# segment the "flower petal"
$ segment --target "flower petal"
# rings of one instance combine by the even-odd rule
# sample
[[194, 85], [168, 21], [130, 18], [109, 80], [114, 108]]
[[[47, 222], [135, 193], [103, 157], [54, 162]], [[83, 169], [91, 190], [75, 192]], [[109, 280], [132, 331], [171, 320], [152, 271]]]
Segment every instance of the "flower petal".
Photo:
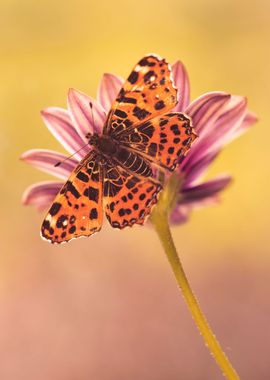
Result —
[[248, 111], [245, 116], [243, 121], [241, 127], [245, 129], [246, 128], [248, 128], [254, 124], [258, 121], [258, 118], [256, 114]]
[[[91, 97], [81, 92], [74, 89], [70, 89], [68, 95], [68, 107], [70, 111], [72, 120], [77, 131], [77, 133], [81, 136], [82, 140], [87, 143], [88, 139], [85, 137], [89, 133], [94, 133], [92, 132], [101, 133], [106, 117], [105, 111], [101, 105], [95, 100]], [[92, 103], [92, 111], [90, 105]]]
[[[70, 158], [64, 161], [68, 157], [65, 155], [54, 151], [48, 150], [36, 149], [32, 149], [27, 151], [22, 154], [21, 159], [33, 166], [42, 171], [53, 175], [59, 178], [66, 180], [74, 169], [78, 164], [77, 160]], [[61, 161], [61, 165], [57, 166], [54, 165]]]
[[183, 204], [199, 202], [208, 198], [211, 198], [218, 193], [223, 190], [228, 186], [232, 179], [229, 175], [224, 175], [215, 178], [211, 180], [198, 185], [193, 187], [185, 188], [181, 190], [181, 198], [180, 203]]
[[185, 223], [188, 219], [192, 208], [190, 205], [180, 205], [182, 206], [177, 205], [171, 213], [169, 219], [170, 217], [170, 224], [175, 225], [181, 224]]
[[213, 130], [212, 129], [211, 135], [207, 136], [208, 144], [212, 151], [216, 147], [220, 148], [227, 144], [232, 138], [235, 132], [241, 125], [247, 112], [247, 99], [243, 97], [239, 96], [231, 96], [230, 102], [227, 103], [223, 112], [218, 119]]
[[231, 135], [226, 137], [226, 144], [237, 138], [247, 131], [252, 125], [258, 121], [258, 120], [257, 116], [253, 113], [249, 112], [247, 112], [241, 124], [237, 127], [235, 129]]
[[172, 65], [172, 74], [175, 86], [176, 86], [178, 90], [177, 95], [178, 99], [178, 103], [176, 107], [174, 108], [174, 112], [182, 112], [185, 110], [189, 103], [190, 99], [190, 87], [188, 75], [186, 70], [185, 67], [182, 62], [178, 61]]
[[113, 74], [105, 73], [103, 76], [102, 80], [100, 82], [98, 89], [97, 98], [97, 100], [103, 107], [107, 114], [108, 113], [110, 109], [113, 102], [117, 96], [121, 88], [124, 81], [122, 78]]
[[188, 219], [192, 210], [195, 208], [199, 208], [215, 204], [218, 202], [218, 194], [228, 186], [231, 181], [231, 177], [226, 175], [220, 176], [214, 179], [196, 186], [183, 190], [182, 190], [179, 204], [176, 205], [170, 216], [170, 220], [172, 224], [180, 224], [185, 223]]
[[[194, 156], [192, 160], [188, 161], [188, 162], [184, 167], [180, 168], [180, 174], [184, 173], [183, 183], [182, 187], [188, 187], [197, 182], [208, 168], [211, 163], [215, 160], [219, 153], [219, 151], [212, 151], [214, 152], [210, 152], [199, 159], [197, 158], [196, 153]], [[197, 154], [200, 158], [200, 151], [198, 151]]]
[[[199, 137], [192, 147], [189, 153], [181, 164], [180, 170], [184, 172], [187, 177], [191, 176], [194, 183], [199, 177], [195, 178], [194, 174], [191, 172], [192, 168], [200, 167], [198, 175], [202, 175], [208, 166], [204, 165], [204, 170], [201, 170], [202, 166], [199, 162], [203, 163], [212, 157], [215, 158], [215, 156], [222, 148], [226, 144], [234, 138], [234, 132], [239, 128], [242, 123], [246, 113], [246, 99], [238, 96], [231, 96], [229, 100], [223, 105], [222, 110], [215, 122], [208, 124], [207, 128], [203, 128], [203, 132]], [[210, 159], [207, 164], [210, 164], [214, 159]]]
[[200, 138], [208, 132], [209, 127], [211, 128], [215, 122], [219, 117], [222, 113], [225, 105], [230, 99], [230, 95], [223, 92], [210, 92], [201, 96], [195, 100], [186, 108], [185, 113], [191, 117], [193, 125]]
[[[64, 147], [69, 153], [73, 154], [79, 161], [87, 154], [89, 150], [89, 146], [82, 148], [86, 143], [82, 139], [78, 134], [72, 123], [70, 116], [67, 110], [61, 108], [55, 107], [50, 107], [40, 111], [44, 122], [47, 127], [53, 135]], [[75, 155], [74, 152], [78, 152]]]
[[53, 201], [55, 197], [63, 186], [64, 183], [58, 182], [47, 181], [49, 182], [40, 182], [32, 185], [27, 188], [24, 192], [22, 198], [22, 203], [25, 205], [32, 205], [36, 207], [40, 211], [48, 208]]

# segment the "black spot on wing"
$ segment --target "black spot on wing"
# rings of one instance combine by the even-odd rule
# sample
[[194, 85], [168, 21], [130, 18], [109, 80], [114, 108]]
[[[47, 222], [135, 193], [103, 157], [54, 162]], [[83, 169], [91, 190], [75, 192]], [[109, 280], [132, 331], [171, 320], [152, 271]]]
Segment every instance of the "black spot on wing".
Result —
[[132, 189], [140, 180], [138, 178], [132, 177], [127, 181], [126, 186], [128, 189]]
[[119, 101], [120, 102], [125, 103], [136, 104], [137, 102], [138, 101], [134, 98], [128, 97], [123, 97], [118, 99]]
[[76, 177], [83, 182], [87, 183], [89, 181], [89, 177], [84, 173], [81, 171], [77, 173]]
[[138, 64], [141, 66], [147, 66], [148, 65], [148, 61], [147, 58], [144, 58], [140, 60]]
[[72, 234], [76, 231], [76, 227], [73, 225], [74, 226], [70, 227], [68, 232], [71, 234]]
[[119, 216], [121, 217], [125, 215], [125, 210], [126, 209], [122, 208], [118, 211]]
[[53, 203], [49, 211], [49, 213], [51, 216], [55, 216], [59, 211], [61, 207], [61, 204], [57, 202]]
[[90, 212], [89, 216], [91, 220], [99, 218], [98, 217], [98, 213], [96, 208], [93, 208]]
[[128, 80], [131, 84], [135, 84], [137, 82], [138, 78], [138, 73], [134, 71], [132, 71], [128, 78]]
[[139, 119], [139, 120], [143, 120], [144, 119], [149, 115], [150, 115], [150, 111], [149, 113], [146, 109], [143, 109], [139, 107], [136, 106], [133, 110], [133, 115]]
[[73, 214], [70, 218], [69, 222], [72, 224], [74, 224], [76, 220], [75, 214], [74, 216]]
[[143, 192], [142, 194], [140, 194], [139, 198], [142, 202], [145, 198], [146, 196]]
[[161, 119], [161, 120], [159, 124], [161, 127], [167, 124], [168, 123], [168, 119]]
[[148, 152], [151, 156], [155, 156], [157, 152], [157, 148], [158, 148], [156, 143], [151, 143], [149, 146]]
[[122, 111], [123, 110], [116, 109], [114, 113], [115, 115], [119, 117], [124, 119], [125, 118], [128, 116], [126, 112]]
[[160, 110], [164, 108], [165, 106], [165, 104], [163, 100], [161, 100], [157, 102], [154, 107], [155, 107], [156, 110]]
[[84, 195], [90, 199], [88, 200], [91, 200], [97, 203], [98, 203], [99, 190], [92, 187], [88, 187], [90, 188], [86, 188], [84, 192]]
[[190, 136], [189, 138], [188, 138], [183, 141], [183, 145], [186, 146], [187, 146], [191, 143], [192, 139]]
[[178, 125], [176, 124], [172, 124], [174, 125], [171, 125], [170, 129], [174, 134], [175, 135], [180, 135], [180, 131]]
[[144, 76], [144, 81], [146, 84], [150, 84], [151, 82], [151, 80], [155, 80], [156, 79], [156, 75], [154, 71], [151, 70], [147, 72]]
[[59, 228], [66, 228], [67, 224], [67, 219], [68, 219], [66, 215], [60, 215], [58, 219], [57, 218], [56, 227]]
[[80, 194], [75, 187], [70, 181], [67, 181], [66, 183], [60, 192], [60, 194], [65, 194], [69, 191], [77, 200], [81, 195]]
[[42, 226], [43, 229], [48, 230], [49, 230], [50, 226], [50, 222], [48, 220], [44, 220]]

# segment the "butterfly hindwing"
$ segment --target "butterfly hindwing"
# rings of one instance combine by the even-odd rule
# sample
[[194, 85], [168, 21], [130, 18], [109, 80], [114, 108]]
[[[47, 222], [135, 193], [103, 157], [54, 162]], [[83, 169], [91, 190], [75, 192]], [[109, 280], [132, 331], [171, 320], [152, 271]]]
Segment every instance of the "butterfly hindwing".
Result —
[[101, 229], [102, 221], [102, 175], [101, 168], [98, 162], [96, 153], [90, 152], [72, 173], [68, 180], [58, 194], [46, 216], [41, 228], [41, 233], [43, 237], [53, 243], [60, 243], [71, 240], [73, 238], [83, 236], [89, 236]]
[[131, 226], [134, 224], [143, 224], [146, 218], [150, 213], [153, 207], [157, 202], [157, 196], [162, 188], [161, 185], [154, 182], [150, 179], [142, 179], [130, 173], [120, 166], [118, 166], [114, 165], [108, 165], [104, 172], [104, 204], [106, 216], [112, 227], [121, 229], [127, 226]]
[[171, 110], [177, 104], [177, 90], [174, 86], [171, 77], [171, 68], [165, 60], [153, 55], [149, 55], [139, 61], [132, 71], [113, 104], [106, 121], [104, 129], [104, 133], [114, 136], [121, 135], [122, 132], [154, 117], [161, 113], [165, 113]]
[[179, 113], [171, 113], [160, 116], [158, 116], [137, 126], [134, 130], [124, 133], [119, 137], [120, 143], [125, 144], [142, 155], [145, 155], [147, 159], [160, 166], [171, 171], [174, 169], [178, 161], [187, 153], [196, 137], [189, 118], [183, 114]]

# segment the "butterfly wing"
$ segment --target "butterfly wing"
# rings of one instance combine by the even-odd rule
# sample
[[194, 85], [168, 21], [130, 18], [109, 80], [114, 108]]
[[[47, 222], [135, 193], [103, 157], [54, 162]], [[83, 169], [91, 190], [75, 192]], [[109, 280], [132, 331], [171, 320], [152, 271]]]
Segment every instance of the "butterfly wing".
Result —
[[182, 113], [170, 113], [160, 116], [158, 116], [148, 121], [142, 123], [133, 130], [124, 132], [119, 137], [119, 142], [127, 146], [134, 151], [143, 155], [150, 161], [163, 168], [168, 170], [173, 171], [179, 160], [186, 155], [197, 136], [192, 128], [190, 119]]
[[139, 61], [132, 71], [113, 104], [104, 127], [104, 133], [108, 133], [120, 143], [131, 149], [148, 160], [162, 167], [171, 171], [174, 169], [178, 161], [187, 153], [196, 137], [189, 118], [183, 114], [177, 113], [167, 113], [177, 104], [177, 91], [173, 84], [170, 67], [165, 60], [155, 56], [151, 55], [145, 57]]
[[174, 86], [171, 77], [171, 68], [165, 60], [153, 55], [149, 55], [140, 60], [134, 68], [124, 84], [112, 106], [105, 123], [104, 133], [115, 137], [131, 127], [133, 128], [138, 124], [146, 121], [156, 116], [169, 111], [177, 104], [177, 90]]
[[104, 169], [104, 203], [106, 216], [112, 227], [121, 229], [127, 226], [131, 226], [134, 224], [143, 224], [146, 218], [151, 212], [152, 208], [157, 202], [157, 195], [162, 189], [161, 185], [154, 182], [148, 178], [145, 179], [139, 178], [120, 166], [111, 163]]
[[59, 243], [66, 242], [74, 238], [85, 236], [89, 236], [101, 229], [102, 223], [102, 172], [101, 167], [98, 162], [98, 155], [94, 152], [90, 152], [72, 173], [68, 180], [58, 194], [55, 199], [43, 222], [41, 229], [41, 236], [52, 243]]

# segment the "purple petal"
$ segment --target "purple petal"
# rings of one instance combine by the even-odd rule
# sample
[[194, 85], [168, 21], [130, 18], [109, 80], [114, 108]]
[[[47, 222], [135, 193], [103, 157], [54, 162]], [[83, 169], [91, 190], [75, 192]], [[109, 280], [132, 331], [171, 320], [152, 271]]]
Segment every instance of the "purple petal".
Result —
[[[78, 164], [77, 160], [70, 158], [63, 162], [62, 161], [68, 157], [63, 154], [54, 151], [38, 149], [33, 149], [26, 152], [22, 154], [21, 159], [33, 166], [42, 171], [53, 175], [59, 178], [66, 180], [74, 169]], [[54, 167], [58, 162], [62, 162], [60, 166]]]
[[99, 103], [103, 106], [104, 110], [108, 113], [110, 109], [113, 102], [117, 96], [121, 88], [124, 81], [122, 78], [113, 74], [105, 73], [103, 76], [102, 80], [101, 80], [98, 88], [97, 99]]
[[[77, 131], [77, 132], [81, 137], [83, 141], [88, 142], [86, 135], [93, 132], [100, 133], [102, 130], [106, 117], [105, 111], [101, 105], [97, 101], [85, 94], [81, 92], [74, 89], [70, 89], [68, 95], [68, 107], [70, 111], [72, 120]], [[92, 103], [92, 111], [90, 105]]]
[[180, 202], [181, 204], [194, 203], [200, 202], [208, 198], [211, 198], [218, 193], [226, 188], [232, 180], [230, 176], [226, 175], [216, 177], [216, 178], [193, 187], [185, 188], [181, 190], [181, 197]]
[[192, 210], [195, 208], [199, 208], [215, 204], [218, 202], [218, 194], [228, 186], [231, 181], [231, 177], [227, 176], [221, 176], [212, 180], [196, 186], [186, 189], [181, 192], [182, 197], [179, 204], [175, 207], [170, 216], [170, 222], [173, 224], [180, 224], [185, 223], [188, 219]]
[[226, 144], [237, 138], [247, 131], [252, 125], [258, 121], [258, 119], [256, 115], [250, 112], [247, 112], [241, 124], [237, 127], [236, 127], [231, 135], [227, 136], [226, 140]]
[[235, 132], [242, 124], [247, 111], [247, 99], [243, 97], [239, 96], [232, 96], [229, 103], [226, 104], [224, 111], [217, 121], [214, 129], [211, 135], [207, 136], [207, 144], [211, 149], [221, 148], [231, 140]]
[[177, 95], [178, 99], [178, 103], [176, 107], [175, 107], [173, 111], [176, 112], [182, 112], [185, 110], [189, 103], [190, 97], [190, 88], [188, 75], [186, 70], [182, 62], [178, 61], [172, 65], [172, 74], [175, 86], [176, 86], [178, 90]]
[[191, 211], [192, 209], [193, 208], [188, 205], [185, 205], [181, 206], [177, 205], [171, 213], [169, 219], [170, 217], [170, 224], [174, 225], [181, 224], [185, 223], [188, 219]]
[[[194, 156], [192, 160], [188, 161], [186, 165], [181, 168], [180, 172], [185, 174], [184, 175], [183, 182], [183, 186], [187, 187], [190, 186], [198, 181], [208, 168], [211, 163], [215, 160], [219, 153], [219, 151], [212, 151], [214, 152], [210, 152], [199, 159], [197, 159], [196, 155]], [[196, 153], [200, 156], [200, 151]]]
[[248, 128], [254, 124], [258, 121], [258, 118], [256, 114], [251, 112], [247, 112], [242, 123], [241, 128], [245, 129]]
[[[211, 157], [216, 155], [228, 141], [233, 138], [233, 134], [242, 123], [246, 112], [246, 99], [242, 97], [232, 96], [227, 103], [223, 105], [222, 112], [214, 123], [208, 124], [208, 128], [204, 129], [204, 133], [202, 133], [192, 147], [189, 153], [182, 163], [180, 169], [182, 171], [188, 176], [192, 176], [194, 182], [195, 181], [194, 174], [191, 173], [192, 168], [196, 167], [199, 161], [204, 161], [209, 154]], [[204, 171], [200, 170], [198, 173], [202, 175]], [[208, 166], [204, 166], [205, 171]], [[209, 164], [213, 161], [210, 159]]]
[[247, 103], [245, 98], [238, 96], [232, 96], [229, 102], [225, 106], [224, 112], [220, 116], [216, 122], [212, 127], [208, 129], [207, 133], [197, 141], [199, 142], [194, 146], [193, 154], [199, 151], [201, 153], [197, 159], [201, 159], [201, 157], [210, 151], [214, 151], [219, 150], [226, 144], [231, 141], [234, 133], [241, 125], [245, 116]]
[[64, 184], [60, 182], [41, 182], [30, 186], [24, 191], [22, 198], [22, 203], [25, 205], [34, 205], [37, 209], [41, 211], [49, 207], [58, 193]]
[[193, 125], [197, 134], [201, 137], [207, 133], [209, 129], [221, 115], [226, 104], [230, 99], [230, 95], [223, 92], [210, 92], [201, 96], [195, 100], [186, 108], [185, 113], [191, 117]]
[[69, 153], [74, 154], [74, 152], [78, 152], [73, 156], [80, 160], [86, 155], [89, 150], [89, 146], [84, 148], [82, 148], [85, 144], [85, 143], [78, 134], [76, 130], [72, 124], [70, 116], [67, 110], [61, 108], [55, 107], [51, 107], [41, 111], [42, 117], [47, 127], [54, 136], [64, 147]]

